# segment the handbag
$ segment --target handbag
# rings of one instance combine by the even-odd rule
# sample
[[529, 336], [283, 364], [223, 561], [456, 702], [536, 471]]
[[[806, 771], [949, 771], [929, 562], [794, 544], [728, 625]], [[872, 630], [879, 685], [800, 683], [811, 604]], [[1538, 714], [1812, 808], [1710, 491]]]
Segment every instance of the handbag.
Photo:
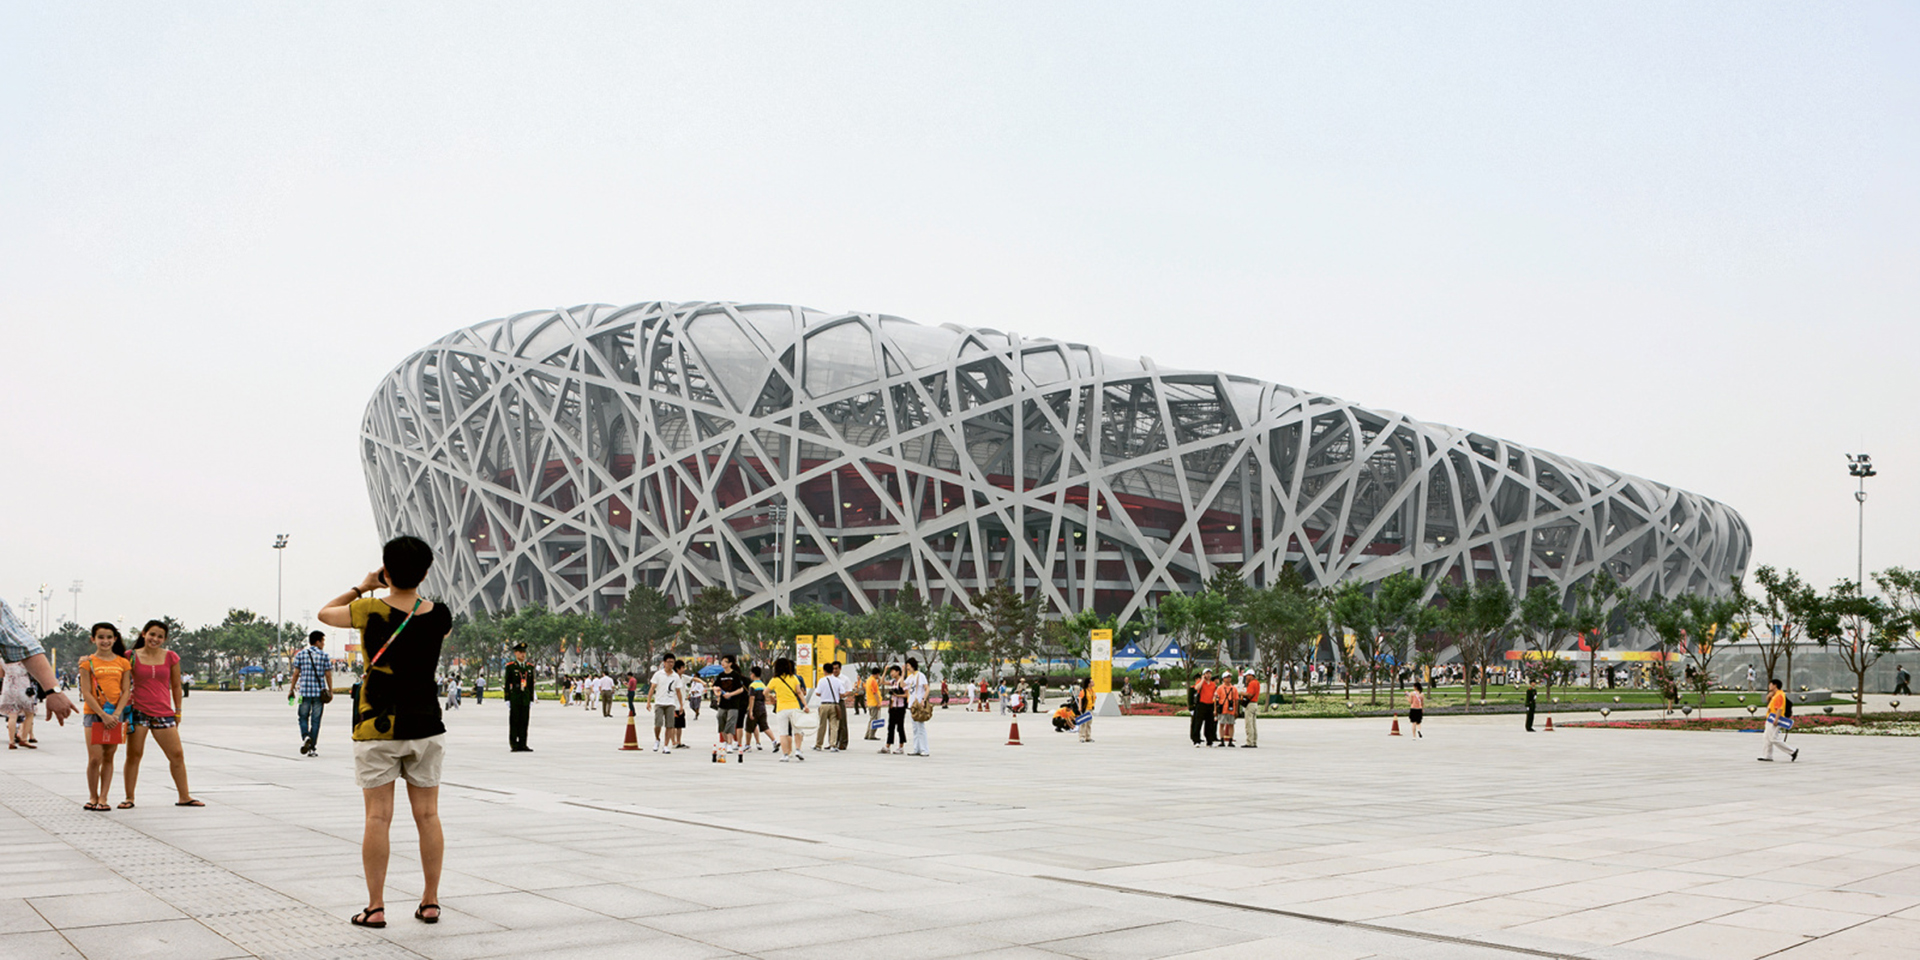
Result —
[[930, 698], [924, 698], [910, 705], [909, 712], [911, 719], [920, 723], [928, 722], [934, 713]]
[[422, 602], [417, 599], [413, 608], [369, 662], [361, 680], [352, 685], [351, 695], [354, 705], [352, 736], [353, 741], [394, 740], [395, 711], [391, 703], [379, 709], [372, 703], [368, 683], [377, 673], [389, 677], [393, 675], [392, 667], [379, 667], [379, 662], [386, 651], [410, 623]]

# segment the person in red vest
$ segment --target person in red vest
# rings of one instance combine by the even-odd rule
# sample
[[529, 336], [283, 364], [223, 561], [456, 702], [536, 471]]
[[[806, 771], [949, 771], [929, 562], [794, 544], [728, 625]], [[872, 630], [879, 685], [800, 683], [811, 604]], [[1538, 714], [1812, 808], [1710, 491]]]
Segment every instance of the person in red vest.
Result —
[[1198, 691], [1196, 715], [1200, 720], [1201, 734], [1206, 746], [1213, 747], [1218, 745], [1216, 701], [1219, 686], [1216, 682], [1212, 670], [1203, 671]]

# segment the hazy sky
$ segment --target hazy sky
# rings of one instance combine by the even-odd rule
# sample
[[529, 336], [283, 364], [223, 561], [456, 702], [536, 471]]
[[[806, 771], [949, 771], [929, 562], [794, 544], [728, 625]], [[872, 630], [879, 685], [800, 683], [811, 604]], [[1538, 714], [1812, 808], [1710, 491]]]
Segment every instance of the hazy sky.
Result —
[[1754, 529], [1756, 562], [1796, 566], [1820, 584], [1854, 571], [1855, 507], [1842, 453], [1864, 448], [1881, 467], [1868, 508], [1867, 565], [1920, 565], [1920, 316], [1920, 13], [1899, 4], [990, 4], [10, 4], [0, 7], [0, 315], [8, 359], [0, 379], [0, 595], [15, 604], [49, 582], [63, 618], [78, 578], [80, 618], [215, 620], [229, 605], [274, 610], [274, 533], [287, 533], [285, 614], [298, 619], [375, 565], [377, 542], [355, 441], [375, 383], [407, 353], [455, 328], [526, 309], [660, 299], [782, 302], [1018, 330], [1184, 366], [1243, 373], [1516, 440], [1700, 492], [1738, 508]]

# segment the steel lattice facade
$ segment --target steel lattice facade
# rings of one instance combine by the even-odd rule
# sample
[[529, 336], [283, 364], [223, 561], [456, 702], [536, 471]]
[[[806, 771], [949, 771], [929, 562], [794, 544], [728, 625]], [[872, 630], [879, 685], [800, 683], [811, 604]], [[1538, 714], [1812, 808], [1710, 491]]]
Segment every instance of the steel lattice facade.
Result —
[[1541, 582], [1567, 590], [1604, 567], [1638, 593], [1725, 592], [1749, 560], [1749, 531], [1733, 509], [1696, 495], [1527, 447], [1242, 376], [1162, 369], [1079, 345], [869, 314], [831, 315], [789, 306], [649, 303], [526, 313], [459, 330], [408, 358], [382, 382], [365, 415], [362, 438], [368, 486], [381, 533], [422, 535], [439, 553], [428, 587], [457, 608], [499, 611], [537, 602], [559, 609], [608, 610], [641, 581], [684, 599], [713, 583], [746, 597], [743, 609], [811, 602], [859, 611], [913, 584], [928, 598], [960, 601], [1002, 577], [1046, 596], [1057, 609], [1133, 615], [1164, 592], [1194, 589], [1221, 567], [1263, 584], [1289, 563], [1310, 583], [1379, 579], [1404, 568], [1438, 578], [1498, 577], [1520, 590]]

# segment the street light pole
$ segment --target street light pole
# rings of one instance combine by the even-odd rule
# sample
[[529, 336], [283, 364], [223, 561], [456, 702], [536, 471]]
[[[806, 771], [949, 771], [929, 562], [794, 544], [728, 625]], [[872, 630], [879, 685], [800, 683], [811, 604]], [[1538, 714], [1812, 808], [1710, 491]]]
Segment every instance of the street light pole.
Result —
[[78, 598], [83, 588], [83, 581], [79, 580], [73, 580], [68, 590], [73, 596], [73, 621], [76, 625], [79, 623], [78, 612]]
[[1878, 475], [1868, 454], [1847, 454], [1850, 475], [1857, 479], [1858, 486], [1855, 496], [1858, 506], [1858, 528], [1857, 581], [1863, 596], [1865, 592], [1864, 573], [1864, 505], [1868, 496], [1864, 489], [1864, 479]]
[[276, 552], [277, 563], [276, 582], [276, 618], [275, 622], [276, 638], [276, 652], [284, 650], [281, 632], [283, 620], [283, 587], [284, 551], [288, 544], [289, 536], [285, 534], [276, 535], [273, 548]]

